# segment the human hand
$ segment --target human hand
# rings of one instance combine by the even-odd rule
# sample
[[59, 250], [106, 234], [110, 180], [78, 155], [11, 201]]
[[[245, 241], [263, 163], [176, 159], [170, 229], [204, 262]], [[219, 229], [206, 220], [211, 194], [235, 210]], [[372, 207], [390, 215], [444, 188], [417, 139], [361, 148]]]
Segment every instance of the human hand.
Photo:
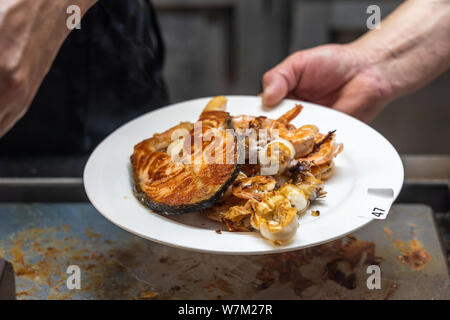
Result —
[[347, 113], [367, 122], [371, 121], [391, 99], [391, 91], [389, 83], [384, 81], [377, 64], [372, 64], [371, 56], [363, 49], [354, 44], [347, 45], [326, 45], [297, 52], [291, 55], [278, 65], [266, 73], [263, 78], [263, 104], [268, 107], [277, 105], [284, 97], [308, 101], [331, 107], [337, 110]]
[[394, 12], [381, 22], [380, 28], [372, 30], [350, 44], [342, 45], [326, 45], [294, 53], [263, 76], [263, 105], [273, 106], [285, 97], [306, 100], [334, 108], [352, 115], [369, 123], [391, 100], [421, 88], [450, 68], [450, 0], [435, 1], [409, 0], [402, 3]]
[[[71, 0], [58, 1], [48, 0], [9, 0], [0, 2], [0, 138], [24, 115], [32, 101], [44, 77], [48, 71], [62, 43], [70, 31], [67, 26], [66, 21], [68, 16], [66, 11], [68, 6], [74, 4]], [[85, 13], [96, 0], [80, 0], [75, 3], [81, 7], [81, 14]]]

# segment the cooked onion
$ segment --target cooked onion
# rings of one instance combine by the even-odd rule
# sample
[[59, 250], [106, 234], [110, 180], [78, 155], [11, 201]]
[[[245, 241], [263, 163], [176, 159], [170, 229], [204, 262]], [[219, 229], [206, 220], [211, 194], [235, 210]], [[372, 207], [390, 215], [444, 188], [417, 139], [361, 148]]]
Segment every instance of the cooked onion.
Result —
[[305, 211], [308, 206], [308, 201], [306, 198], [305, 194], [298, 188], [292, 185], [287, 184], [282, 187], [279, 191], [279, 192], [289, 199], [290, 203], [296, 208], [298, 213], [301, 213]]
[[[297, 215], [294, 215], [289, 223], [281, 228], [276, 232], [273, 231], [273, 226], [274, 221], [266, 221], [266, 223], [261, 223], [259, 231], [263, 237], [269, 240], [280, 242], [286, 242], [292, 239], [295, 235], [297, 231], [299, 223], [298, 224], [298, 219]], [[269, 227], [268, 223], [272, 224]]]

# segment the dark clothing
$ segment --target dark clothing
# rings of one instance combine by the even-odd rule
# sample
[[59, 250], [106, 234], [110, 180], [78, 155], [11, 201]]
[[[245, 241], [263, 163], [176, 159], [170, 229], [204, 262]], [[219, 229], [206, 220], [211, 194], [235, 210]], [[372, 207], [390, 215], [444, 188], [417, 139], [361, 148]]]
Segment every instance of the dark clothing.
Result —
[[102, 0], [92, 7], [81, 21], [81, 29], [72, 31], [61, 48], [50, 70], [38, 91], [27, 113], [0, 141], [0, 156], [49, 156], [82, 155], [90, 152], [108, 134], [125, 122], [141, 114], [162, 106], [168, 103], [168, 96], [162, 77], [162, 68], [164, 52], [163, 45], [154, 12], [150, 2], [143, 0]]

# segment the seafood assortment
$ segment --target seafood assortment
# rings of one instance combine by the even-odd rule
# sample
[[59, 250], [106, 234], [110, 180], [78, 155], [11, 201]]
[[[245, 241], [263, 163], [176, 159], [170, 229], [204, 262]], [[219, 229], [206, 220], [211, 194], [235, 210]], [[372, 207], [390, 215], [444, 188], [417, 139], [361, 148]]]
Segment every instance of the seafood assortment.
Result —
[[184, 122], [162, 133], [158, 134], [137, 144], [131, 157], [135, 195], [144, 205], [160, 213], [178, 214], [201, 210], [208, 218], [225, 223], [229, 231], [258, 231], [262, 237], [277, 244], [288, 243], [295, 235], [299, 225], [299, 218], [308, 208], [313, 201], [325, 197], [324, 182], [332, 176], [334, 167], [333, 159], [343, 150], [343, 144], [336, 142], [336, 135], [334, 131], [322, 134], [315, 125], [307, 124], [298, 128], [290, 122], [301, 113], [303, 106], [297, 105], [277, 119], [272, 119], [262, 116], [239, 115], [233, 116], [226, 112], [226, 98], [222, 96], [213, 98], [204, 109], [196, 123]]

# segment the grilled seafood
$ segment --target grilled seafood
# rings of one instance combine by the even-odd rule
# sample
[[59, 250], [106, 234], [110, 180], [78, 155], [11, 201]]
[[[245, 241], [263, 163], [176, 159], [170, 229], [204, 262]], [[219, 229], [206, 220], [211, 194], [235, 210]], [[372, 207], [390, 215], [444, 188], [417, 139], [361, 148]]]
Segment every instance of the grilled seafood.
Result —
[[250, 225], [254, 229], [259, 231], [264, 238], [279, 243], [283, 243], [289, 241], [295, 234], [298, 227], [298, 215], [304, 212], [307, 208], [310, 202], [307, 195], [300, 188], [295, 185], [288, 183], [278, 189], [263, 194], [257, 198], [250, 198], [245, 205], [238, 205], [230, 207], [228, 211], [224, 213], [223, 220], [227, 225], [230, 230], [249, 230]]
[[[196, 124], [185, 122], [141, 142], [134, 147], [134, 152], [131, 158], [136, 197], [145, 205], [154, 210], [160, 212], [176, 214], [204, 209], [212, 206], [221, 198], [239, 173], [240, 166], [234, 158], [229, 164], [226, 160], [230, 156], [235, 157], [235, 151], [229, 148], [234, 143], [225, 143], [219, 144], [219, 149], [223, 148], [221, 163], [209, 163], [207, 152], [211, 150], [211, 146], [218, 140], [229, 142], [230, 138], [223, 129], [233, 128], [230, 115], [225, 111], [226, 97], [217, 97], [212, 99], [200, 115], [199, 120]], [[173, 161], [173, 154], [169, 155], [167, 149], [172, 152], [175, 147], [169, 149], [173, 138], [179, 138], [181, 133], [183, 141], [194, 141], [189, 150], [185, 150], [184, 161]], [[208, 141], [202, 138], [212, 128], [219, 134]], [[197, 145], [196, 138], [200, 138], [201, 147]], [[199, 123], [201, 129], [195, 130]], [[214, 152], [219, 150], [215, 147]]]
[[255, 229], [260, 231], [261, 235], [266, 239], [278, 242], [288, 242], [295, 234], [298, 227], [297, 209], [292, 205], [288, 198], [280, 193], [276, 193], [269, 195], [264, 195], [261, 202], [254, 202], [252, 207], [255, 213], [251, 216], [251, 224]]
[[261, 116], [257, 117], [253, 116], [243, 115], [233, 117], [233, 123], [237, 131], [242, 133], [249, 129], [257, 130], [264, 129], [268, 131], [268, 139], [274, 139], [281, 138], [290, 142], [295, 150], [295, 157], [302, 157], [312, 152], [315, 144], [315, 137], [319, 131], [317, 127], [313, 125], [305, 125], [299, 128], [289, 123], [295, 118], [296, 118], [303, 108], [299, 103], [295, 107], [284, 114], [276, 120]]
[[233, 206], [228, 209], [222, 216], [222, 220], [227, 226], [229, 230], [238, 231], [248, 231], [252, 229], [250, 222], [253, 213], [251, 209], [251, 202], [247, 201], [246, 205], [240, 206]]
[[333, 160], [343, 149], [343, 144], [337, 143], [335, 141], [335, 132], [333, 131], [326, 134], [328, 135], [318, 134], [316, 137], [316, 142], [313, 149], [311, 153], [304, 157], [296, 158], [296, 160], [310, 162], [312, 165], [311, 172], [317, 177], [323, 179], [327, 179], [331, 176], [334, 166]]
[[335, 165], [334, 166], [334, 161], [331, 161], [324, 164], [316, 166], [311, 167], [311, 172], [315, 177], [319, 178], [324, 181], [329, 179], [333, 174]]
[[256, 176], [247, 178], [238, 179], [233, 183], [232, 187], [232, 191], [233, 195], [239, 198], [245, 199], [249, 199], [253, 198], [260, 201], [263, 194], [274, 190], [279, 187], [276, 180], [270, 176]]
[[297, 161], [289, 170], [291, 176], [291, 180], [293, 184], [301, 190], [309, 201], [313, 201], [319, 198], [324, 197], [326, 193], [323, 190], [323, 184], [322, 180], [318, 179], [311, 171], [313, 168], [312, 164], [306, 161]]
[[[297, 128], [290, 122], [301, 113], [303, 106], [297, 105], [277, 119], [244, 115], [232, 117], [225, 111], [227, 100], [223, 95], [211, 99], [200, 115], [197, 123], [183, 122], [136, 145], [131, 159], [136, 196], [143, 204], [156, 211], [176, 214], [200, 210], [209, 218], [224, 223], [230, 231], [257, 231], [265, 238], [276, 243], [286, 243], [294, 237], [299, 224], [299, 218], [314, 201], [325, 196], [323, 180], [327, 179], [333, 174], [334, 163], [333, 159], [342, 151], [343, 145], [336, 142], [334, 130], [323, 135], [315, 125], [308, 124]], [[244, 163], [240, 164], [239, 143], [234, 143], [244, 137], [245, 154]], [[237, 132], [230, 135], [227, 129], [233, 129]], [[251, 151], [257, 156], [251, 159]]]
[[[257, 176], [249, 178], [242, 178], [242, 183], [238, 184], [233, 193], [234, 198], [248, 199], [245, 204], [238, 205], [234, 204], [229, 206], [228, 209], [222, 212], [222, 221], [226, 223], [230, 231], [239, 231], [255, 229], [259, 231], [264, 238], [279, 243], [283, 243], [288, 241], [295, 235], [298, 224], [298, 215], [302, 214], [308, 207], [312, 201], [324, 195], [322, 181], [314, 177], [309, 170], [311, 165], [305, 162], [301, 163], [299, 162], [289, 170], [290, 178], [289, 182], [280, 187], [274, 178], [269, 179], [265, 176]], [[245, 192], [245, 186], [249, 186], [249, 191]], [[261, 188], [258, 183], [263, 187]]]
[[281, 139], [276, 139], [265, 145], [258, 153], [258, 157], [259, 163], [261, 167], [260, 170], [262, 174], [279, 175], [283, 173], [294, 158], [295, 154], [294, 146], [288, 141], [280, 138]]
[[291, 142], [295, 149], [296, 154], [294, 156], [299, 157], [306, 155], [311, 152], [314, 146], [314, 140], [315, 136], [319, 131], [317, 127], [313, 125], [305, 125], [297, 129], [292, 124], [291, 126], [290, 122], [299, 115], [303, 108], [304, 107], [299, 104], [284, 114], [273, 123], [274, 125], [273, 129], [278, 129], [280, 137], [287, 140]]

